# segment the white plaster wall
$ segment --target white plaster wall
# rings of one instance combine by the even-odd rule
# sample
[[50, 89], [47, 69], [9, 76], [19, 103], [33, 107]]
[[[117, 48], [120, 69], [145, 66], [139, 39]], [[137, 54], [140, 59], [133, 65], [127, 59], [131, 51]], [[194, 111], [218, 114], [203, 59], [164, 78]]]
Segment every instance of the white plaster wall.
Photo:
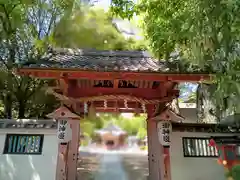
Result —
[[197, 109], [195, 108], [180, 108], [180, 112], [181, 116], [183, 116], [185, 119], [184, 118], [183, 122], [188, 123], [196, 123], [198, 119], [197, 116]]
[[[0, 129], [0, 180], [55, 180], [58, 149], [57, 141], [56, 130], [52, 129], [27, 129], [29, 130], [23, 129]], [[16, 133], [21, 134], [19, 133], [29, 134], [44, 134], [43, 149], [41, 155], [13, 155], [3, 154], [6, 133]]]
[[173, 132], [171, 136], [170, 160], [171, 166], [171, 172], [172, 180], [226, 180], [224, 171], [223, 167], [218, 164], [217, 162], [217, 158], [206, 158], [202, 157], [200, 158], [184, 157], [183, 152], [182, 137], [204, 137], [217, 136], [222, 134], [218, 134], [214, 133], [215, 134], [207, 133], [202, 133], [180, 132]]

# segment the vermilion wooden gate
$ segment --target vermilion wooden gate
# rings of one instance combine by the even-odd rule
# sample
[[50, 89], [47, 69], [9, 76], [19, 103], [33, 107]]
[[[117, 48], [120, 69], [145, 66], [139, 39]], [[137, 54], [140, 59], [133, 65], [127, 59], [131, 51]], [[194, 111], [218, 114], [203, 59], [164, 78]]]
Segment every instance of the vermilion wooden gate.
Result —
[[[57, 180], [62, 180], [64, 179], [71, 180], [75, 179], [77, 162], [77, 158], [79, 139], [79, 128], [75, 113], [81, 117], [84, 113], [88, 113], [89, 106], [95, 107], [96, 112], [122, 112], [145, 113], [148, 115], [147, 122], [148, 142], [149, 154], [149, 172], [150, 180], [164, 180], [164, 167], [163, 148], [158, 139], [157, 128], [157, 121], [160, 120], [169, 120], [169, 116], [166, 112], [172, 108], [168, 105], [180, 94], [177, 88], [177, 83], [185, 81], [197, 82], [209, 78], [209, 75], [203, 74], [182, 74], [176, 71], [172, 65], [163, 61], [157, 61], [144, 52], [136, 51], [103, 51], [83, 50], [61, 49], [51, 49], [47, 55], [37, 62], [24, 66], [18, 70], [19, 74], [33, 76], [39, 78], [56, 80], [54, 84], [49, 85], [46, 91], [56, 96], [67, 108], [63, 114], [58, 114], [64, 110], [60, 108], [53, 114], [55, 118], [68, 118], [73, 128], [73, 138], [66, 148], [61, 145], [59, 147], [60, 154], [66, 157], [63, 166], [67, 164], [66, 169], [67, 174], [62, 172], [64, 168], [59, 165], [58, 170], [61, 175]], [[156, 116], [160, 117], [156, 121]], [[166, 178], [170, 180], [170, 175]]]

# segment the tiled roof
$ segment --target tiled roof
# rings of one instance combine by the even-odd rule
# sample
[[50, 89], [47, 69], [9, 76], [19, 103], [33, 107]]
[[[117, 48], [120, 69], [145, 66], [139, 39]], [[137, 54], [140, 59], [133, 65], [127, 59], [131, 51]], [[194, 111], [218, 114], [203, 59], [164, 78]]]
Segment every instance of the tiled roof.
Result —
[[28, 128], [45, 129], [56, 129], [57, 127], [57, 122], [52, 120], [40, 120], [26, 119], [16, 120], [4, 119], [6, 120], [2, 119], [0, 121], [0, 129], [5, 128]]
[[100, 134], [111, 133], [115, 135], [125, 134], [126, 132], [121, 129], [121, 128], [117, 126], [112, 123], [109, 123], [106, 127], [99, 130], [96, 130], [95, 132]]
[[23, 68], [50, 68], [73, 69], [86, 70], [101, 71], [136, 71], [158, 72], [158, 71], [165, 72], [169, 70], [164, 61], [159, 61], [151, 57], [147, 52], [139, 51], [119, 51], [97, 50], [69, 49], [63, 48], [65, 49], [53, 49], [49, 51], [46, 55], [42, 57], [42, 59], [36, 62], [29, 62], [24, 64]]
[[124, 131], [119, 127], [117, 126], [112, 123], [109, 123], [106, 127], [101, 130], [108, 131]]

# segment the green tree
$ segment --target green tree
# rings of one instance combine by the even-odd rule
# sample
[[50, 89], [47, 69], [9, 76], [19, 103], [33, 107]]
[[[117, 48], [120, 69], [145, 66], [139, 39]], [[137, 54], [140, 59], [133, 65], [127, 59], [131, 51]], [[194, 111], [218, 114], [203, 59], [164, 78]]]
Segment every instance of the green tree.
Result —
[[15, 73], [16, 68], [29, 61], [38, 61], [47, 50], [49, 45], [61, 47], [82, 48], [111, 49], [115, 50], [128, 49], [130, 43], [133, 48], [138, 47], [133, 40], [128, 42], [124, 38], [112, 25], [110, 16], [102, 10], [98, 9], [93, 9], [83, 8], [79, 1], [69, 0], [58, 1], [52, 0], [31, 1], [25, 0], [15, 0], [11, 1], [0, 1], [0, 34], [1, 44], [0, 53], [1, 67], [0, 88], [1, 92], [0, 99], [3, 104], [4, 109], [1, 115], [6, 118], [13, 118], [11, 117], [23, 118], [36, 117], [43, 118], [52, 111], [59, 105], [55, 98], [44, 93], [44, 85], [51, 83], [50, 81], [35, 79], [35, 78], [19, 76]]
[[86, 136], [91, 137], [95, 136], [94, 135], [94, 130], [103, 128], [109, 124], [111, 122], [118, 126], [124, 130], [129, 134], [127, 135], [132, 135], [137, 136], [142, 139], [145, 138], [146, 134], [147, 134], [146, 129], [146, 117], [144, 116], [134, 116], [130, 118], [126, 118], [121, 115], [122, 114], [106, 113], [101, 113], [97, 115], [99, 116], [92, 117], [86, 116], [81, 122], [81, 127], [83, 131], [84, 131]]
[[56, 46], [72, 48], [93, 48], [101, 50], [128, 50], [132, 49], [137, 50], [143, 50], [147, 47], [141, 42], [139, 42], [133, 39], [125, 39], [123, 35], [119, 32], [112, 22], [112, 17], [106, 12], [102, 9], [96, 8], [87, 8], [83, 11], [75, 10], [71, 16], [63, 18], [60, 21], [57, 25], [54, 31], [54, 37]]
[[[28, 77], [18, 76], [15, 72], [16, 68], [29, 61], [37, 61], [46, 50], [48, 45], [52, 40], [51, 32], [59, 17], [60, 18], [69, 11], [73, 7], [74, 1], [49, 1], [45, 0], [37, 1], [31, 1], [25, 0], [23, 1], [17, 0], [11, 1], [0, 1], [0, 34], [1, 40], [0, 45], [1, 75], [0, 80], [1, 96], [1, 100], [4, 105], [4, 110], [3, 115], [7, 118], [12, 118], [14, 114], [17, 118], [32, 117], [43, 117], [56, 106], [56, 101], [51, 97], [46, 97], [42, 89], [44, 84], [49, 81], [44, 81]], [[43, 97], [34, 104], [33, 101], [36, 101], [39, 96]]]
[[[116, 14], [124, 18], [131, 18], [137, 13], [142, 19], [142, 27], [145, 33], [146, 37], [150, 42], [151, 49], [158, 58], [164, 57], [168, 62], [171, 52], [178, 50], [180, 53], [180, 60], [182, 64], [186, 60], [192, 63], [196, 63], [204, 70], [214, 74], [212, 85], [205, 86], [208, 94], [215, 107], [215, 115], [219, 120], [226, 111], [233, 112], [239, 111], [240, 85], [240, 81], [239, 77], [240, 71], [239, 36], [240, 16], [239, 18], [240, 5], [239, 1], [223, 0], [204, 0], [200, 1], [194, 0], [158, 0], [154, 1], [148, 0], [143, 0], [136, 4], [132, 1], [112, 0], [112, 11]], [[199, 88], [204, 87], [199, 85]]]

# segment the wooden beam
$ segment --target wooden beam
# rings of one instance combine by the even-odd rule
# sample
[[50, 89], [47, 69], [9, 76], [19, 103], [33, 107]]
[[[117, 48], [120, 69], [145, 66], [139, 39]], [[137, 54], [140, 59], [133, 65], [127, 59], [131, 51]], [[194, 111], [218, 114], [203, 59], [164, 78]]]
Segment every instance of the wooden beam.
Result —
[[57, 81], [59, 82], [59, 86], [61, 90], [63, 93], [63, 95], [68, 95], [68, 83], [66, 79], [61, 78]]
[[100, 95], [93, 92], [91, 93], [95, 94], [92, 96], [84, 94], [84, 96], [78, 97], [80, 96], [75, 97], [71, 96], [66, 96], [60, 93], [58, 93], [52, 89], [51, 88], [47, 88], [49, 89], [46, 89], [47, 93], [52, 94], [57, 98], [63, 102], [65, 101], [70, 103], [73, 102], [84, 102], [103, 101], [123, 101], [125, 100], [130, 101], [143, 103], [147, 104], [164, 103], [164, 104], [169, 102], [171, 101], [178, 96], [178, 90], [174, 90], [173, 93], [168, 93], [168, 95], [167, 96], [155, 97], [150, 97], [136, 96], [132, 94], [111, 94]]
[[[126, 108], [123, 101], [118, 101], [116, 106], [116, 101], [114, 100], [111, 101], [107, 101], [107, 108], [115, 109], [118, 108]], [[141, 108], [141, 105], [139, 103], [135, 102], [128, 102], [127, 104], [129, 109]], [[102, 101], [95, 101], [93, 102], [92, 102], [94, 107], [97, 108], [104, 108], [104, 102]], [[82, 103], [78, 105], [80, 106], [78, 107], [83, 108], [84, 106], [84, 104]]]
[[166, 90], [168, 89], [172, 89], [174, 84], [175, 84], [175, 83], [171, 81], [167, 81], [163, 83], [163, 84], [164, 85], [158, 87], [159, 89], [163, 88], [161, 87], [164, 86]]
[[118, 87], [119, 81], [120, 80], [116, 79], [114, 81], [114, 89], [117, 89]]
[[[141, 113], [145, 113], [141, 110], [143, 109], [123, 109], [105, 108], [107, 109], [101, 108], [96, 108], [96, 113], [102, 113], [100, 112], [105, 113], [137, 113], [135, 112]], [[81, 113], [83, 113], [83, 110], [81, 110]]]
[[[83, 97], [87, 97], [103, 95], [131, 95], [136, 97], [140, 97], [146, 99], [159, 99], [165, 96], [165, 94], [163, 94], [162, 95], [161, 90], [157, 89], [136, 88], [120, 88], [116, 89], [112, 88], [69, 88], [69, 92], [68, 93], [70, 97], [78, 98]], [[179, 90], [170, 90], [169, 93], [170, 96], [172, 92], [172, 96], [178, 96], [179, 94]]]
[[156, 81], [168, 81], [168, 80], [176, 82], [198, 82], [204, 80], [210, 80], [212, 75], [208, 74], [170, 74], [158, 72], [154, 73], [150, 72], [107, 72], [89, 71], [85, 71], [74, 69], [76, 70], [68, 69], [42, 69], [24, 68], [20, 68], [22, 69], [18, 69], [18, 73], [24, 75], [28, 75], [40, 78], [47, 79], [56, 79], [60, 78], [62, 73], [67, 74], [68, 78], [71, 79], [84, 79], [105, 80], [116, 80], [114, 79], [123, 80], [135, 80]]

